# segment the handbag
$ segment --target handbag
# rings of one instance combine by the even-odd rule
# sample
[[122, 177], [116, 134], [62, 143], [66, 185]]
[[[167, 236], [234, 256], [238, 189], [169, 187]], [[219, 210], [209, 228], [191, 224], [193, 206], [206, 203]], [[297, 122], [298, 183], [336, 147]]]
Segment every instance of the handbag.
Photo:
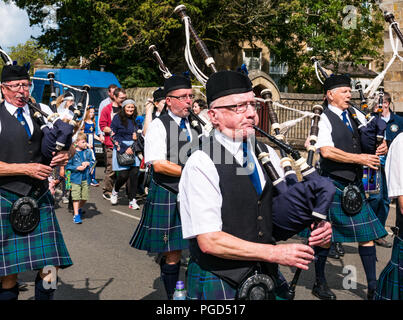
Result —
[[122, 153], [116, 152], [117, 156], [117, 161], [120, 166], [130, 166], [134, 164], [135, 162], [135, 154], [127, 154], [126, 152]]

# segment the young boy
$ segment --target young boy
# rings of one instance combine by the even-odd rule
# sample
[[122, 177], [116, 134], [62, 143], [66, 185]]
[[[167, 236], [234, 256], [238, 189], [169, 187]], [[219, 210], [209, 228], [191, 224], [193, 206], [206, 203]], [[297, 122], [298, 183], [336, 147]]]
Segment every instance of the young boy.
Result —
[[81, 209], [84, 205], [88, 199], [88, 189], [90, 175], [89, 173], [90, 169], [94, 163], [92, 155], [91, 150], [87, 149], [87, 138], [85, 133], [79, 133], [75, 142], [74, 145], [76, 152], [72, 158], [68, 162], [66, 166], [66, 170], [71, 170], [70, 182], [71, 180], [71, 194], [72, 196], [74, 213], [73, 222], [77, 224], [82, 223], [81, 216]]

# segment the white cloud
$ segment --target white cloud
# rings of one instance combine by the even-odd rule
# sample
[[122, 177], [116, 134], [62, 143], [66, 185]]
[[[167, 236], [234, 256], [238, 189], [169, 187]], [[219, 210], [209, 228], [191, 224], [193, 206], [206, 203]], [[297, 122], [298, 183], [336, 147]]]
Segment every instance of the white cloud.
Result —
[[0, 1], [0, 46], [5, 50], [9, 47], [24, 43], [30, 39], [31, 35], [35, 36], [39, 36], [41, 32], [39, 27], [30, 27], [27, 13], [23, 10], [19, 8], [14, 4], [6, 4], [2, 1]]

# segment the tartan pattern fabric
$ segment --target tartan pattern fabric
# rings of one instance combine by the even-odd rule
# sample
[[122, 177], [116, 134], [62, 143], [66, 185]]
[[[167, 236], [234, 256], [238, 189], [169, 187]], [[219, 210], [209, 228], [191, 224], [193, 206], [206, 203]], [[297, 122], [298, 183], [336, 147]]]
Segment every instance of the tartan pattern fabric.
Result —
[[377, 284], [377, 288], [374, 297], [375, 300], [403, 300], [403, 240], [395, 236], [392, 252], [391, 259], [381, 273], [378, 280]]
[[143, 210], [141, 219], [130, 241], [131, 246], [140, 250], [145, 250], [151, 253], [169, 252], [177, 250], [188, 249], [188, 240], [183, 239], [180, 216], [177, 204], [177, 195], [158, 185], [151, 179], [149, 191]]
[[49, 191], [43, 194], [38, 201], [38, 205], [40, 209], [40, 222], [36, 229], [27, 235], [17, 235], [13, 230], [9, 221], [9, 216], [13, 202], [17, 200], [19, 196], [1, 189], [0, 190], [0, 276], [5, 276], [31, 270], [37, 270], [47, 266], [58, 266], [64, 268], [73, 264], [65, 244], [55, 213], [53, 205], [53, 199]]
[[365, 242], [381, 238], [387, 235], [387, 232], [378, 219], [366, 200], [362, 182], [360, 183], [359, 187], [361, 191], [361, 195], [364, 199], [362, 208], [360, 212], [352, 217], [345, 214], [341, 206], [341, 199], [344, 188], [346, 185], [338, 181], [331, 179], [336, 187], [336, 192], [332, 203], [329, 209], [328, 218], [332, 226], [332, 242]]
[[[195, 262], [191, 259], [189, 262], [187, 272], [187, 300], [235, 300], [237, 295], [237, 289], [228, 283], [212, 273], [203, 269]], [[276, 289], [276, 300], [288, 300], [287, 295], [289, 287], [287, 282], [279, 270], [278, 276], [274, 278]]]
[[188, 265], [187, 274], [187, 300], [234, 300], [236, 297], [237, 289], [232, 286], [212, 273], [208, 271], [202, 269], [198, 264], [191, 260], [190, 260]]

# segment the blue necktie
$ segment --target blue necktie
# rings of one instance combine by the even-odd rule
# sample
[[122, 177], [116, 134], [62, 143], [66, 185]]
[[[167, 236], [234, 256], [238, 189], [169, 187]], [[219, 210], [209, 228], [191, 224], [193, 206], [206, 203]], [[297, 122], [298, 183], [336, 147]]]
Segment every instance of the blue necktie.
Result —
[[23, 114], [23, 110], [20, 106], [18, 109], [17, 107], [17, 119], [20, 123], [25, 129], [29, 138], [31, 138], [31, 134], [30, 129], [26, 120]]
[[352, 133], [353, 131], [353, 130], [347, 118], [347, 111], [343, 111], [342, 114], [343, 121], [349, 129]]
[[187, 141], [190, 141], [190, 136], [186, 126], [186, 122], [185, 118], [182, 118], [180, 122], [180, 126], [179, 126], [182, 130], [184, 129], [186, 133], [187, 137]]
[[253, 165], [253, 171], [249, 176], [253, 184], [258, 195], [262, 194], [262, 189], [260, 179], [258, 173], [257, 167], [253, 157], [250, 151], [247, 147], [247, 142], [243, 142], [243, 150], [244, 162], [243, 167], [249, 166]]

